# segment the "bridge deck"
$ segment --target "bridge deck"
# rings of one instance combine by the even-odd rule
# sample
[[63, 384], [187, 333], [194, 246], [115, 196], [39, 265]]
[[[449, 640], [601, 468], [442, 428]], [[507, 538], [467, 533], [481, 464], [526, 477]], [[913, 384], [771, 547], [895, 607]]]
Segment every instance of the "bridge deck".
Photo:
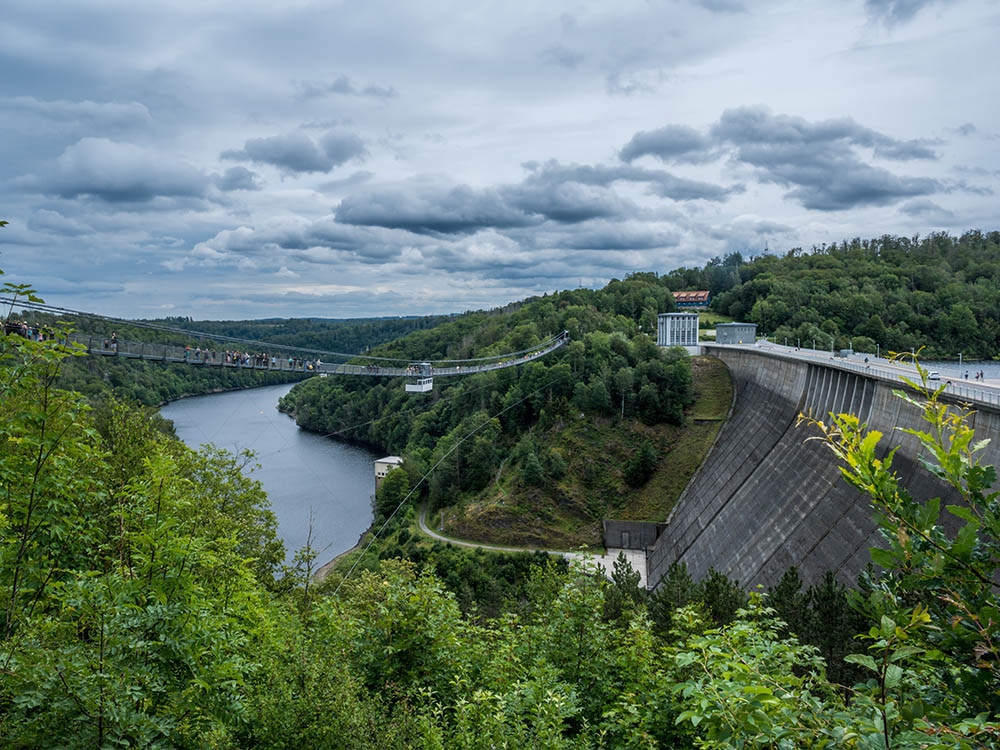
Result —
[[373, 364], [325, 363], [319, 358], [311, 359], [244, 353], [236, 353], [235, 357], [217, 349], [190, 349], [179, 346], [120, 340], [115, 342], [108, 338], [73, 334], [70, 340], [86, 349], [87, 353], [94, 355], [212, 367], [326, 374], [386, 377], [441, 377], [473, 374], [519, 365], [543, 357], [566, 343], [566, 337], [560, 337], [538, 349], [514, 356], [478, 364], [452, 364], [445, 362], [435, 364], [417, 363], [404, 367]]

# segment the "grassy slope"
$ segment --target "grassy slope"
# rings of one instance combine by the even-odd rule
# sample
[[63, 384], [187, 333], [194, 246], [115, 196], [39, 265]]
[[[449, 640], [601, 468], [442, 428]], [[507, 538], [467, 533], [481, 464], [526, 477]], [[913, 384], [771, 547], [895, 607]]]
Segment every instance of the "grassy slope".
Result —
[[[728, 370], [718, 359], [698, 357], [692, 360], [695, 401], [686, 413], [686, 426], [680, 427], [664, 424], [651, 427], [634, 420], [622, 422], [576, 417], [537, 436], [541, 443], [560, 455], [568, 466], [565, 475], [557, 481], [550, 478], [540, 487], [527, 487], [517, 472], [505, 468], [486, 490], [442, 511], [440, 521], [444, 533], [457, 537], [504, 545], [561, 548], [601, 545], [601, 520], [605, 518], [662, 521], [706, 455], [727, 414], [731, 402], [732, 388]], [[660, 457], [658, 469], [645, 486], [633, 490], [624, 481], [624, 468], [646, 438], [654, 442]]]
[[735, 318], [710, 310], [699, 310], [700, 322], [707, 322], [713, 326], [719, 323], [733, 322]]

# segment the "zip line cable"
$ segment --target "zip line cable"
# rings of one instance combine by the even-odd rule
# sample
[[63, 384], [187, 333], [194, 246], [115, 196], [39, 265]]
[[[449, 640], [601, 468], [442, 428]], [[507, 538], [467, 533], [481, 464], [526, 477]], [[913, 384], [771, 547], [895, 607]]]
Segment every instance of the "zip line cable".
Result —
[[[351, 359], [363, 359], [372, 361], [413, 363], [414, 359], [398, 357], [384, 357], [331, 351], [224, 335], [137, 320], [131, 320], [82, 311], [9, 297], [0, 296], [0, 304], [7, 304], [19, 308], [62, 315], [70, 315], [113, 323], [223, 342], [251, 344], [274, 349], [292, 350], [336, 358]], [[481, 362], [499, 360], [514, 357], [544, 348], [560, 338], [561, 334], [528, 348], [513, 352], [476, 358], [462, 359], [441, 359], [432, 361], [444, 363]]]
[[436, 462], [418, 481], [410, 491], [400, 502], [361, 552], [348, 572], [340, 582], [333, 593], [334, 598], [338, 593], [344, 583], [348, 580], [369, 550], [397, 513], [437, 467], [441, 465], [458, 447], [492, 421], [529, 398], [549, 387], [566, 376], [561, 374], [518, 400], [503, 408], [476, 427], [463, 437]]
[[[325, 438], [336, 437], [344, 433], [370, 425], [393, 416], [404, 415], [420, 411], [420, 406], [412, 406], [389, 415], [381, 416], [328, 433], [318, 434], [318, 437]], [[463, 396], [472, 394], [492, 386], [492, 383], [486, 383], [475, 388], [465, 390], [453, 395], [441, 396], [426, 409], [428, 410], [438, 403], [457, 399]], [[265, 454], [261, 454], [260, 458], [265, 458], [279, 453], [286, 449], [282, 448]], [[448, 390], [453, 390], [455, 386], [451, 385]]]

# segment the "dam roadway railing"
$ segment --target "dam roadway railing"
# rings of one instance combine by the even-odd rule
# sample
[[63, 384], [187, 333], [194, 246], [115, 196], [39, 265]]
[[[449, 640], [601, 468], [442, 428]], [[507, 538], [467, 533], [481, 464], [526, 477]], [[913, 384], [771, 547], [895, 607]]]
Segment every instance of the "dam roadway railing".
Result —
[[[913, 365], [862, 353], [855, 353], [846, 357], [840, 357], [827, 351], [791, 347], [759, 342], [755, 345], [702, 344], [707, 353], [711, 354], [713, 349], [752, 350], [758, 353], [794, 360], [854, 373], [900, 387], [907, 387], [904, 378], [919, 383], [919, 374]], [[939, 380], [929, 380], [927, 385], [933, 388], [943, 387], [942, 392], [952, 400], [993, 407], [1000, 410], [1000, 383], [970, 382], [962, 378], [941, 376]], [[864, 362], [865, 356], [870, 361]]]
[[380, 364], [327, 363], [318, 358], [304, 358], [242, 352], [228, 352], [218, 349], [192, 348], [184, 346], [112, 339], [108, 337], [73, 333], [68, 340], [92, 355], [186, 364], [196, 366], [311, 373], [316, 374], [388, 377], [406, 377], [425, 376], [442, 377], [480, 373], [518, 365], [543, 357], [566, 343], [568, 339], [564, 336], [559, 336], [531, 350], [513, 355], [502, 355], [497, 359], [440, 361], [436, 363], [415, 362], [405, 366], [388, 366]]

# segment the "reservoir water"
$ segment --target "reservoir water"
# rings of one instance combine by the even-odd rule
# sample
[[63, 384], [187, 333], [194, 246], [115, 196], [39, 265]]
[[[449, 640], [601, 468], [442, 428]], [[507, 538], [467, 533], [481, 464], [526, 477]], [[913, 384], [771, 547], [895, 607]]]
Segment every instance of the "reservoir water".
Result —
[[289, 564], [296, 550], [305, 545], [312, 513], [313, 536], [312, 545], [319, 553], [316, 564], [320, 565], [353, 546], [372, 521], [371, 498], [374, 493], [373, 453], [362, 448], [332, 440], [300, 429], [291, 417], [277, 411], [278, 399], [292, 388], [291, 383], [187, 398], [166, 405], [159, 411], [164, 417], [173, 421], [178, 437], [192, 449], [208, 442], [231, 451], [252, 450], [260, 467], [250, 474], [263, 485], [277, 519], [279, 536], [284, 540]]

